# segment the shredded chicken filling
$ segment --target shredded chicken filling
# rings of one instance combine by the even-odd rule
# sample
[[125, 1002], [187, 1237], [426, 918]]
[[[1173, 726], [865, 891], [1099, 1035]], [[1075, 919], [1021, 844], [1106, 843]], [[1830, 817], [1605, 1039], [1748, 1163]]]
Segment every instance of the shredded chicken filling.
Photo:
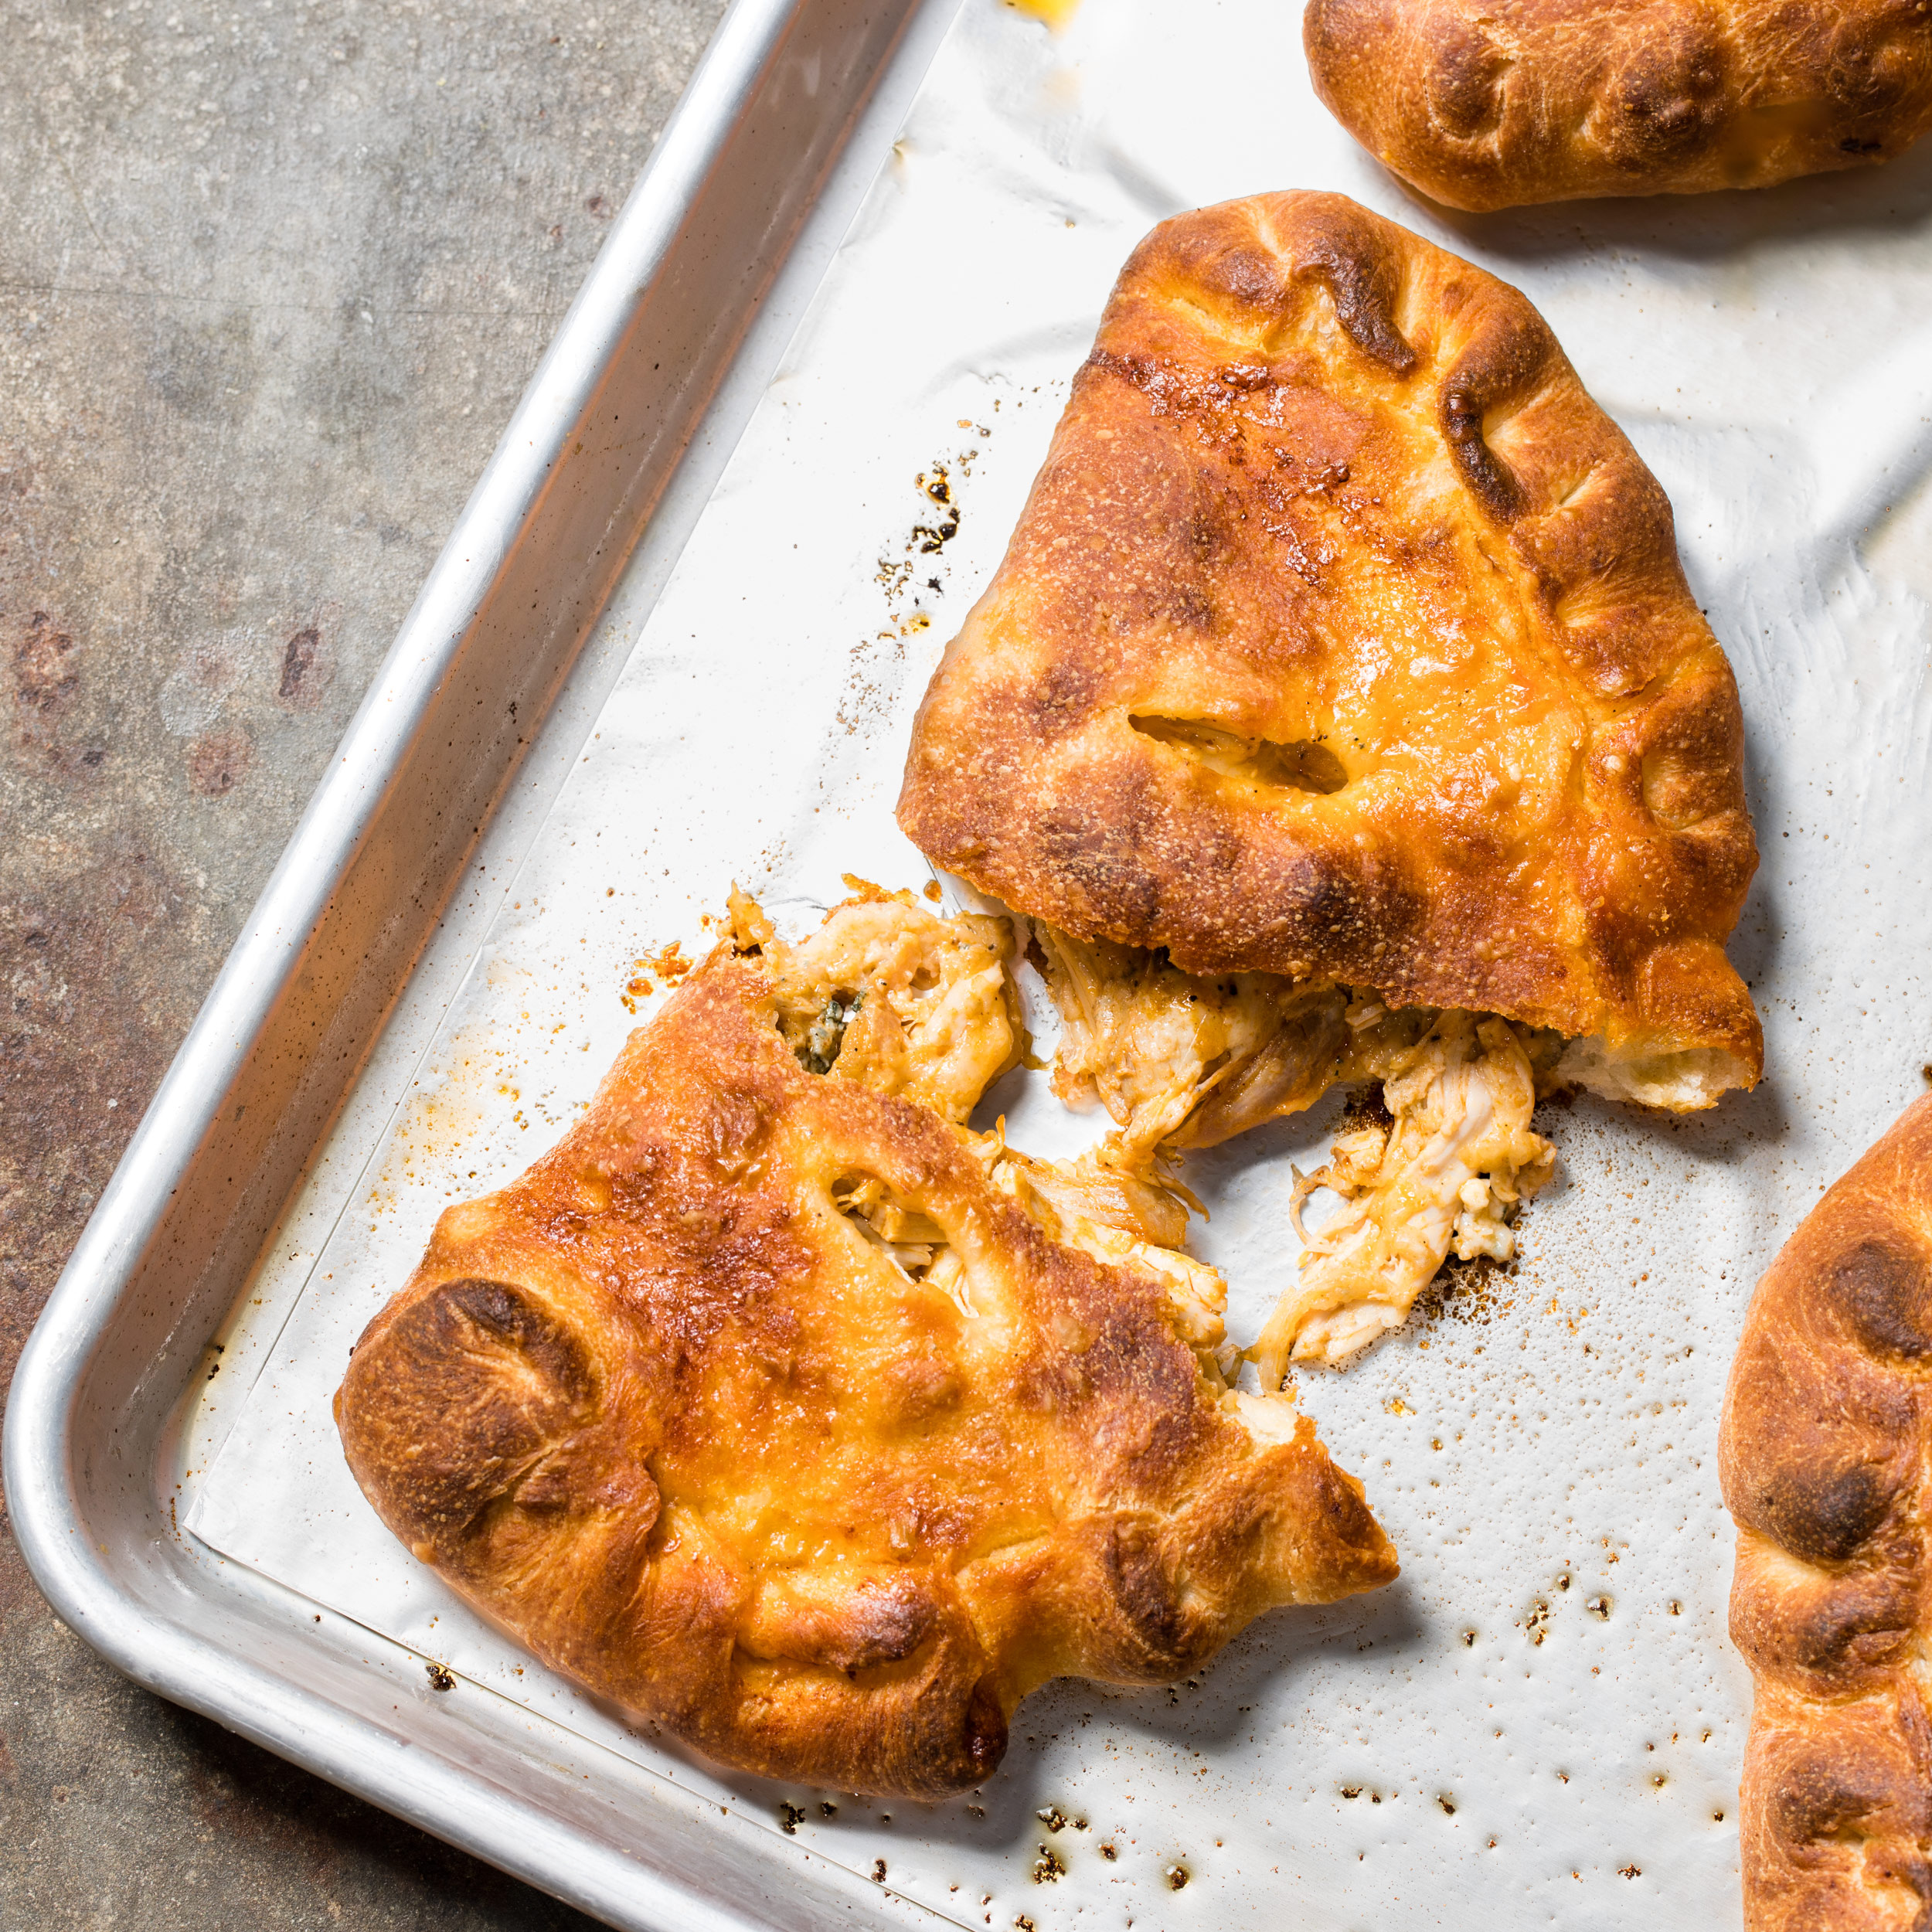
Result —
[[1056, 1092], [1071, 1106], [1104, 1105], [1117, 1124], [1112, 1155], [1124, 1165], [1142, 1166], [1157, 1149], [1213, 1145], [1247, 1128], [1311, 1105], [1342, 1074], [1352, 1038], [1344, 1018], [1348, 995], [1333, 984], [1298, 984], [1270, 974], [1243, 974], [1207, 981], [1179, 972], [1162, 955], [1100, 940], [1080, 940], [1033, 921], [1031, 934], [1064, 1031], [1052, 1076]]
[[1224, 1320], [1227, 1284], [1219, 1271], [1181, 1251], [1185, 1236], [1187, 1208], [1169, 1189], [1151, 1179], [1128, 1175], [1107, 1165], [1090, 1151], [1074, 1162], [1046, 1161], [1019, 1153], [998, 1134], [981, 1137], [978, 1150], [995, 1186], [1012, 1196], [1033, 1219], [1056, 1240], [1110, 1264], [1138, 1267], [1161, 1281], [1177, 1335], [1192, 1349], [1211, 1380], [1230, 1386], [1239, 1370], [1242, 1352], [1226, 1338]]
[[[992, 1181], [1056, 1240], [1113, 1264], [1135, 1266], [1163, 1283], [1177, 1330], [1217, 1383], [1230, 1388], [1243, 1355], [1225, 1335], [1223, 1278], [1184, 1252], [1189, 1197], [1165, 1165], [1174, 1154], [1309, 1106], [1336, 1083], [1379, 1083], [1387, 1124], [1359, 1125], [1340, 1136], [1325, 1166], [1298, 1180], [1291, 1215], [1305, 1243], [1299, 1276], [1249, 1352], [1265, 1391], [1277, 1390], [1291, 1361], [1336, 1363], [1400, 1323], [1447, 1256], [1513, 1257], [1513, 1213], [1549, 1179], [1555, 1151], [1530, 1128], [1540, 1073], [1547, 1076], [1560, 1043], [1502, 1019], [1454, 1010], [1389, 1009], [1373, 993], [1254, 973], [1207, 980], [1182, 974], [1160, 954], [1071, 937], [1036, 922], [1031, 936], [1065, 1026], [1053, 1084], [1070, 1104], [1104, 1104], [1117, 1125], [1105, 1142], [1075, 1162], [1039, 1160], [1007, 1146], [1002, 1131], [969, 1137]], [[972, 913], [940, 919], [913, 900], [849, 879], [855, 894], [802, 941], [784, 943], [754, 901], [733, 893], [730, 929], [740, 951], [760, 953], [772, 975], [775, 1023], [804, 1066], [925, 1105], [963, 1130], [985, 1088], [1021, 1059], [1026, 1041], [1009, 969], [1014, 947], [1006, 920]], [[833, 1203], [896, 1267], [943, 1289], [972, 1313], [968, 1274], [940, 1226], [876, 1179], [858, 1175], [834, 1185]], [[1312, 1234], [1302, 1211], [1318, 1190], [1340, 1205]]]
[[[1362, 1126], [1338, 1138], [1326, 1166], [1298, 1180], [1293, 1213], [1306, 1243], [1297, 1284], [1283, 1296], [1251, 1352], [1265, 1388], [1277, 1387], [1290, 1359], [1333, 1364], [1400, 1324], [1451, 1250], [1465, 1262], [1481, 1255], [1507, 1263], [1515, 1253], [1511, 1212], [1541, 1189], [1553, 1170], [1554, 1148], [1529, 1128], [1537, 1090], [1524, 1029], [1505, 1019], [1451, 1009], [1437, 1015], [1427, 1032], [1412, 1047], [1389, 1047], [1382, 1093], [1390, 1124]], [[1342, 1209], [1310, 1237], [1301, 1217], [1304, 1199], [1318, 1188], [1333, 1192]]]
[[1005, 919], [969, 913], [943, 920], [923, 909], [908, 892], [893, 894], [848, 877], [856, 896], [833, 910], [818, 930], [794, 944], [781, 941], [757, 903], [735, 890], [730, 902], [732, 936], [740, 951], [760, 953], [772, 973], [777, 1027], [807, 1070], [923, 1104], [956, 1124], [965, 1123], [986, 1087], [1019, 1061], [1026, 1040], [1008, 970], [1013, 942]]
[[[1128, 1172], [1153, 1175], [1166, 1156], [1310, 1106], [1334, 1085], [1379, 1083], [1389, 1126], [1359, 1128], [1340, 1138], [1327, 1166], [1298, 1182], [1292, 1216], [1306, 1243], [1300, 1275], [1250, 1352], [1266, 1389], [1277, 1388], [1290, 1360], [1336, 1363], [1400, 1322], [1450, 1253], [1509, 1261], [1515, 1252], [1511, 1216], [1549, 1177], [1555, 1151], [1529, 1128], [1540, 1079], [1548, 1080], [1562, 1044], [1554, 1036], [1494, 1016], [1420, 1008], [1389, 1010], [1374, 993], [1255, 973], [1206, 980], [1180, 972], [1162, 954], [1068, 937], [1036, 921], [1031, 936], [1065, 1031], [1053, 1071], [1056, 1090], [1072, 1105], [1103, 1104], [1117, 1124], [1100, 1158]], [[1301, 1218], [1308, 1196], [1320, 1188], [1340, 1198], [1341, 1210], [1311, 1237]]]
[[[1225, 1333], [1226, 1283], [1218, 1270], [1182, 1252], [1188, 1213], [1185, 1205], [1159, 1183], [1121, 1173], [1087, 1155], [1070, 1162], [1027, 1156], [1005, 1143], [1002, 1128], [968, 1137], [994, 1189], [1009, 1197], [1050, 1238], [1113, 1266], [1137, 1267], [1162, 1286], [1175, 1334], [1192, 1350], [1205, 1373], [1219, 1389], [1231, 1389], [1243, 1357]], [[832, 1199], [869, 1243], [908, 1276], [944, 1290], [968, 1318], [978, 1315], [968, 1269], [939, 1224], [876, 1178], [853, 1175], [834, 1184]]]

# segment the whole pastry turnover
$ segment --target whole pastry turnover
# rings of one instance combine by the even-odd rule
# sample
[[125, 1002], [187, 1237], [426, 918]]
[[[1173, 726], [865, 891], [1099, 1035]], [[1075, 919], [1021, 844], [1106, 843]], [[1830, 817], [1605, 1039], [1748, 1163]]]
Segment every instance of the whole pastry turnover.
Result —
[[1927, 1695], [1928, 1459], [1932, 1444], [1932, 1097], [1919, 1100], [1825, 1196], [1781, 1251], [1753, 1297], [1730, 1377], [1720, 1436], [1723, 1492], [1738, 1528], [1730, 1631], [1753, 1672], [1757, 1692], [1742, 1787], [1741, 1852], [1747, 1926], [1754, 1932], [1829, 1927], [1835, 1932], [1889, 1932], [1923, 1924], [1932, 1905], [1932, 1702]]
[[1900, 154], [1932, 126], [1932, 7], [1927, 0], [1309, 0], [1303, 28], [1315, 90], [1344, 126], [1394, 172], [1438, 201], [1471, 211], [1577, 198], [1769, 186], [1794, 176], [1876, 163]]
[[1682, 573], [1668, 501], [1520, 293], [1338, 196], [1264, 195], [1180, 216], [1155, 230], [1124, 268], [1003, 563], [941, 660], [917, 719], [898, 812], [928, 856], [1032, 920], [1029, 946], [1066, 1023], [1056, 1077], [1066, 1097], [1100, 1100], [1119, 1123], [1115, 1157], [1130, 1168], [1306, 1106], [1336, 1082], [1379, 1085], [1382, 1104], [1322, 1180], [1344, 1200], [1257, 1356], [1269, 1386], [1290, 1355], [1335, 1361], [1399, 1321], [1447, 1253], [1509, 1259], [1510, 1218], [1550, 1172], [1551, 1150], [1528, 1126], [1537, 1093], [1564, 1083], [1675, 1111], [1707, 1107], [1762, 1070], [1758, 1018], [1723, 950], [1756, 864], [1733, 676]]
[[863, 888], [808, 940], [787, 946], [751, 901], [733, 900], [731, 937], [628, 1043], [583, 1121], [516, 1182], [444, 1214], [417, 1274], [362, 1336], [335, 1405], [349, 1466], [384, 1522], [468, 1600], [590, 1690], [734, 1767], [833, 1788], [931, 1798], [980, 1784], [1001, 1760], [1015, 1708], [1036, 1685], [1064, 1674], [1141, 1683], [1183, 1675], [1271, 1606], [1330, 1600], [1389, 1580], [1395, 1556], [1362, 1496], [1291, 1405], [1234, 1389], [1219, 1275], [1178, 1250], [1186, 1211], [1167, 1192], [1093, 1163], [1038, 1162], [962, 1124], [985, 1085], [1020, 1055], [1003, 920], [935, 918], [908, 898]]

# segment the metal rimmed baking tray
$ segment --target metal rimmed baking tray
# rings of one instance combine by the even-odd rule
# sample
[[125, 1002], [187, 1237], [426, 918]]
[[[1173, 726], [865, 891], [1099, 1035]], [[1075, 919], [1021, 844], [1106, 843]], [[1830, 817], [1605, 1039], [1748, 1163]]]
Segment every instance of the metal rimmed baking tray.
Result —
[[175, 1534], [182, 1392], [206, 1376], [209, 1349], [439, 923], [467, 910], [456, 892], [484, 828], [509, 828], [570, 763], [572, 726], [614, 668], [592, 628], [619, 572], [666, 573], [893, 133], [951, 11], [905, 0], [734, 0], [81, 1238], [20, 1360], [5, 1417], [5, 1483], [14, 1533], [42, 1590], [73, 1628], [133, 1678], [613, 1923], [649, 1927], [846, 1926], [874, 1891], [835, 1866], [761, 1858], [762, 1831], [720, 1855], [733, 1824], [556, 1747], [534, 1750], [522, 1728], [426, 1697], [413, 1657]]
[[[549, 362], [446, 559], [184, 1057], [36, 1340], [10, 1424], [9, 1480], [54, 1600], [138, 1674], [620, 1923], [1653, 1923], [1663, 1913], [1735, 1918], [1734, 1778], [1748, 1689], [1722, 1637], [1729, 1540], [1713, 1479], [1716, 1403], [1744, 1292], [1785, 1230], [1916, 1087], [1932, 1030], [1927, 885], [1924, 342], [1932, 158], [1764, 196], [1457, 221], [1406, 199], [1311, 104], [1288, 9], [1253, 0], [1201, 0], [1182, 32], [1162, 0], [1088, 0], [1058, 37], [992, 0], [895, 16], [795, 10], [735, 15], [677, 130], [685, 160], [652, 243], [627, 226], [663, 185], [660, 158]], [[908, 711], [954, 617], [995, 561], [1116, 267], [1152, 220], [1196, 201], [1287, 184], [1339, 187], [1524, 285], [1673, 497], [1689, 568], [1740, 675], [1764, 867], [1734, 950], [1767, 1015], [1772, 1081], [1703, 1120], [1665, 1124], [1586, 1101], [1554, 1123], [1566, 1182], [1537, 1203], [1512, 1290], [1424, 1321], [1301, 1396], [1396, 1535], [1405, 1579], [1372, 1599], [1258, 1625], [1197, 1681], [1150, 1693], [1060, 1685], [1026, 1706], [1006, 1764], [974, 1805], [894, 1808], [720, 1776], [548, 1680], [394, 1549], [348, 1486], [325, 1419], [343, 1349], [407, 1267], [443, 1202], [515, 1171], [570, 1117], [649, 998], [648, 961], [700, 927], [734, 876], [801, 921], [853, 869], [899, 884], [920, 876], [889, 815]], [[1234, 1327], [1250, 1332], [1294, 1257], [1282, 1199], [1332, 1122], [1321, 1113], [1197, 1162], [1189, 1178], [1215, 1212], [1198, 1241], [1234, 1280]], [[804, 135], [830, 143], [872, 73], [876, 90], [707, 412], [699, 407], [821, 170]], [[1003, 1099], [1021, 1145], [1092, 1132], [1023, 1081]]]

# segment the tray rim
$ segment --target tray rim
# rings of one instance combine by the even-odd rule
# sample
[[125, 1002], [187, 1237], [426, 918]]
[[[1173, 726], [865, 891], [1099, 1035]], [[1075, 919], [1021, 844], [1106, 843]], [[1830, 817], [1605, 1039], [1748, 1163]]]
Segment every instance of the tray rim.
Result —
[[[304, 949], [366, 845], [389, 787], [513, 548], [566, 457], [566, 444], [656, 277], [675, 273], [675, 250], [702, 190], [741, 128], [788, 36], [826, 0], [731, 0], [677, 107], [526, 388], [66, 1262], [22, 1350], [5, 1403], [0, 1469], [12, 1533], [35, 1582], [63, 1621], [128, 1677], [423, 1828], [613, 1924], [733, 1932], [788, 1920], [750, 1917], [587, 1830], [573, 1830], [484, 1776], [465, 1770], [247, 1655], [243, 1644], [189, 1630], [118, 1573], [85, 1508], [77, 1468], [87, 1453], [77, 1440], [86, 1378], [110, 1343], [192, 1168], [304, 963]], [[917, 15], [956, 12], [950, 0], [860, 0], [844, 8], [885, 40], [833, 138], [808, 209]], [[817, 1859], [824, 1906], [848, 1920], [866, 1903], [900, 1903], [845, 1869]], [[205, 1623], [216, 1634], [253, 1598], [291, 1595], [253, 1577], [230, 1583]], [[716, 383], [696, 405], [667, 478], [704, 434]], [[804, 214], [778, 248], [774, 269], [796, 249]], [[415, 969], [412, 954], [396, 981], [400, 992]]]

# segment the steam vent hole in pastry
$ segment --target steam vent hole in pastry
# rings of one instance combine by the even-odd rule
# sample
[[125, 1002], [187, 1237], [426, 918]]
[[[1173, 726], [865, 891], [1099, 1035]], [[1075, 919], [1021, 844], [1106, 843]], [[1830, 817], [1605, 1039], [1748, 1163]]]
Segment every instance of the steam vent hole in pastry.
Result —
[[1258, 785], [1270, 785], [1327, 795], [1341, 791], [1348, 782], [1349, 773], [1338, 756], [1325, 743], [1308, 739], [1284, 745], [1262, 738], [1242, 737], [1205, 720], [1130, 715], [1129, 725], [1134, 730], [1196, 757], [1206, 769]]
[[1098, 1162], [1036, 1161], [964, 1124], [985, 1085], [1022, 1051], [1005, 920], [934, 918], [910, 899], [855, 883], [855, 896], [802, 940], [782, 940], [754, 902], [734, 896], [726, 940], [631, 1037], [583, 1118], [519, 1179], [442, 1215], [416, 1274], [359, 1340], [335, 1406], [349, 1468], [386, 1525], [464, 1597], [596, 1695], [732, 1767], [825, 1787], [934, 1798], [981, 1784], [999, 1763], [1020, 1700], [1054, 1676], [1150, 1684], [1184, 1676], [1270, 1607], [1332, 1600], [1393, 1578], [1396, 1557], [1354, 1478], [1337, 1468], [1292, 1403], [1236, 1389], [1219, 1274], [1185, 1253], [1185, 1204], [1156, 1181]]

